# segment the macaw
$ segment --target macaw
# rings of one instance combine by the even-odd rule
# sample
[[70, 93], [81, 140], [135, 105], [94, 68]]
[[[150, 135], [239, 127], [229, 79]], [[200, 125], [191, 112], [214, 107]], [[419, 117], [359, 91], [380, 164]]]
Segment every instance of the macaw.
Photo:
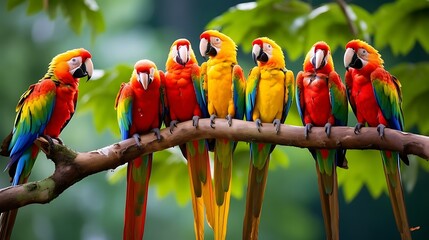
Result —
[[[172, 133], [178, 122], [193, 120], [193, 125], [197, 128], [199, 118], [209, 116], [206, 114], [204, 115], [198, 103], [194, 84], [199, 84], [200, 80], [200, 69], [190, 42], [186, 39], [178, 39], [172, 45], [166, 62], [165, 85], [164, 83], [167, 102], [167, 108], [165, 125], [170, 127], [170, 132]], [[188, 161], [188, 173], [189, 171], [194, 217], [194, 226], [196, 239], [204, 239], [204, 207], [206, 208], [207, 220], [210, 226], [214, 225], [214, 211], [212, 179], [210, 169], [210, 163], [207, 142], [203, 139], [189, 142], [180, 146], [183, 155]]]
[[[329, 138], [332, 126], [346, 126], [348, 118], [348, 105], [345, 87], [335, 70], [329, 46], [325, 42], [321, 41], [315, 43], [307, 54], [303, 64], [303, 71], [300, 71], [297, 76], [296, 93], [297, 107], [302, 121], [305, 127], [305, 136], [307, 137], [313, 126], [325, 127], [325, 132]], [[327, 239], [339, 239], [339, 216], [338, 191], [336, 166], [345, 167], [345, 149], [309, 149], [315, 161], [318, 178], [318, 184]]]
[[[237, 64], [237, 49], [236, 45], [232, 39], [219, 31], [213, 30], [207, 30], [200, 35], [200, 52], [203, 57], [208, 56], [208, 60], [201, 65], [201, 82], [202, 87], [201, 92], [203, 101], [202, 108], [207, 108], [211, 121], [211, 125], [214, 129], [214, 121], [216, 117], [226, 118], [230, 127], [233, 119], [244, 119], [245, 85], [245, 80], [242, 68]], [[232, 168], [232, 156], [236, 143], [227, 139], [216, 139], [214, 145], [214, 174], [215, 210], [215, 223], [214, 227], [215, 239], [225, 239], [226, 235], [228, 215], [229, 211]]]
[[[138, 145], [141, 145], [139, 135], [154, 132], [159, 141], [161, 138], [159, 128], [161, 127], [163, 114], [163, 101], [161, 91], [161, 84], [164, 76], [163, 72], [158, 70], [155, 64], [152, 61], [144, 59], [136, 62], [129, 83], [122, 83], [115, 102], [115, 108], [117, 112], [117, 118], [122, 140], [133, 137]], [[145, 154], [129, 162], [127, 166], [127, 183], [126, 196], [125, 217], [123, 239], [142, 239], [144, 234], [148, 188], [151, 170], [153, 154]]]
[[[344, 64], [347, 70], [345, 76], [348, 98], [358, 122], [355, 127], [355, 133], [358, 134], [361, 128], [366, 124], [371, 127], [377, 127], [380, 137], [384, 137], [384, 130], [386, 127], [402, 131], [404, 127], [404, 120], [402, 108], [402, 98], [401, 85], [398, 79], [385, 70], [383, 65], [383, 61], [378, 51], [364, 41], [358, 40], [352, 40], [346, 44], [346, 49], [344, 57]], [[399, 152], [381, 151], [383, 166], [391, 202], [397, 226], [402, 239], [411, 239], [411, 235], [407, 217], [404, 199], [402, 189], [399, 161]], [[408, 157], [401, 155], [402, 160], [408, 165]]]
[[[30, 86], [28, 90], [22, 95], [18, 102], [16, 109], [17, 114], [15, 120], [13, 130], [4, 140], [1, 147], [1, 155], [10, 156], [10, 161], [7, 166], [11, 178], [12, 186], [26, 183], [30, 174], [40, 149], [34, 142], [39, 137], [45, 137], [51, 145], [53, 144], [52, 139], [57, 139], [61, 144], [62, 142], [59, 138], [60, 133], [71, 119], [75, 111], [77, 101], [79, 80], [86, 77], [89, 80], [93, 72], [93, 65], [90, 52], [82, 48], [67, 51], [56, 56], [52, 60], [49, 65], [47, 73], [36, 83]], [[10, 239], [12, 230], [16, 216], [17, 210], [1, 213], [0, 239]]]
[[[246, 120], [255, 122], [259, 131], [263, 123], [273, 123], [279, 133], [280, 126], [285, 120], [291, 106], [294, 95], [294, 76], [292, 71], [286, 69], [284, 57], [281, 47], [272, 40], [263, 36], [253, 41], [252, 55], [254, 60], [257, 65], [251, 71], [247, 79], [246, 88]], [[270, 155], [276, 145], [272, 144], [250, 142], [250, 163], [246, 202], [246, 207], [243, 228], [243, 239], [258, 239], [258, 229], [268, 171]]]

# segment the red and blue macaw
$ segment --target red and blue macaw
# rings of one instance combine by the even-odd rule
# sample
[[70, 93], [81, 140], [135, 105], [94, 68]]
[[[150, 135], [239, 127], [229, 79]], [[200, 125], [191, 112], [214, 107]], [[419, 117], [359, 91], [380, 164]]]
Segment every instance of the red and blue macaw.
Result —
[[[79, 80], [82, 78], [90, 79], [93, 72], [93, 66], [90, 52], [82, 48], [75, 49], [59, 54], [53, 58], [44, 77], [37, 83], [30, 86], [28, 90], [23, 94], [18, 102], [16, 109], [17, 114], [12, 132], [5, 139], [2, 145], [1, 154], [10, 157], [10, 161], [7, 166], [11, 179], [12, 185], [15, 186], [27, 182], [40, 149], [34, 142], [39, 137], [43, 137], [47, 139], [50, 144], [53, 144], [52, 137], [62, 143], [59, 137], [60, 133], [71, 119], [75, 111], [78, 95], [78, 90]], [[10, 239], [13, 226], [17, 214], [17, 210], [2, 213], [1, 218], [0, 239]]]
[[[233, 119], [244, 119], [245, 99], [245, 79], [242, 68], [238, 65], [237, 58], [237, 49], [236, 45], [232, 39], [219, 31], [213, 30], [207, 30], [200, 35], [200, 52], [203, 57], [208, 56], [208, 60], [201, 65], [201, 88], [197, 90], [201, 97], [201, 109], [207, 108], [211, 121], [211, 125], [214, 129], [214, 119], [217, 117], [226, 118], [230, 127]], [[215, 235], [215, 239], [225, 239], [226, 235], [230, 200], [230, 193], [232, 169], [232, 159], [233, 153], [236, 143], [227, 139], [216, 139], [214, 145], [214, 180], [215, 204], [215, 223], [214, 227]]]
[[[279, 133], [281, 123], [284, 123], [292, 103], [294, 94], [294, 76], [292, 71], [286, 69], [284, 57], [281, 47], [272, 40], [265, 37], [254, 39], [252, 52], [253, 58], [257, 66], [252, 69], [247, 79], [246, 88], [246, 120], [255, 122], [259, 131], [263, 123], [273, 123]], [[246, 202], [246, 208], [243, 227], [243, 239], [258, 239], [258, 229], [269, 166], [270, 154], [274, 149], [275, 145], [273, 144], [250, 142], [250, 163]]]
[[[347, 70], [345, 76], [348, 98], [358, 122], [355, 128], [355, 133], [359, 133], [361, 128], [366, 124], [371, 127], [376, 127], [381, 137], [384, 137], [384, 130], [386, 127], [402, 131], [404, 127], [404, 120], [402, 108], [402, 98], [401, 85], [398, 79], [385, 70], [383, 65], [383, 61], [378, 51], [364, 41], [358, 40], [353, 40], [347, 43], [344, 58], [344, 64]], [[381, 154], [390, 198], [397, 226], [402, 239], [411, 239], [411, 235], [407, 217], [404, 199], [402, 189], [399, 161], [399, 152], [381, 151]], [[409, 159], [405, 156], [400, 156], [407, 165]]]
[[[166, 126], [170, 126], [170, 132], [172, 132], [177, 123], [193, 119], [194, 127], [197, 127], [199, 118], [204, 117], [208, 117], [208, 114], [203, 112], [198, 104], [196, 92], [194, 88], [195, 83], [198, 87], [200, 83], [200, 69], [190, 43], [187, 39], [178, 39], [171, 46], [166, 64], [165, 83], [165, 92], [167, 101]], [[210, 162], [206, 140], [202, 139], [189, 142], [180, 146], [183, 155], [188, 161], [188, 171], [189, 171], [194, 217], [194, 226], [196, 239], [204, 239], [204, 207], [206, 208], [207, 220], [210, 226], [214, 225], [214, 211], [212, 179], [210, 169]]]
[[[335, 70], [329, 46], [325, 42], [321, 41], [315, 43], [307, 54], [303, 64], [303, 71], [300, 71], [297, 76], [296, 93], [298, 111], [305, 126], [305, 135], [307, 137], [313, 126], [325, 127], [325, 132], [329, 138], [332, 126], [346, 126], [348, 118], [348, 110], [346, 89], [339, 76]], [[341, 149], [309, 149], [315, 160], [318, 179], [318, 183], [327, 239], [339, 239], [339, 217], [338, 190], [336, 168], [337, 166], [346, 167], [345, 156], [345, 150]]]
[[[153, 131], [159, 141], [160, 137], [160, 129], [162, 122], [163, 106], [162, 102], [161, 85], [164, 74], [158, 70], [155, 64], [149, 60], [139, 60], [135, 65], [129, 82], [122, 84], [116, 98], [115, 105], [117, 112], [117, 118], [121, 134], [123, 140], [132, 137], [136, 140], [137, 144], [141, 145], [139, 136]], [[144, 234], [144, 230], [149, 180], [150, 178], [153, 154], [151, 153], [139, 157], [129, 162], [127, 168], [127, 184], [126, 195], [125, 218], [123, 239], [142, 239]]]

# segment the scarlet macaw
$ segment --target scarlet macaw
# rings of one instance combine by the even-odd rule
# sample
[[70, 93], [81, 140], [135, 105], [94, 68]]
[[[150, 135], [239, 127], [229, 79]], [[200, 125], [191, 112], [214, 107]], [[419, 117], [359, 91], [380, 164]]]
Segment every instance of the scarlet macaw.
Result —
[[[196, 92], [194, 88], [194, 83], [199, 85], [200, 79], [200, 69], [190, 43], [187, 39], [178, 39], [171, 46], [166, 64], [165, 85], [165, 92], [167, 100], [166, 126], [170, 126], [170, 133], [179, 121], [193, 120], [194, 126], [197, 127], [199, 118], [208, 116], [203, 114], [197, 101]], [[210, 163], [207, 142], [203, 139], [189, 142], [180, 146], [183, 155], [188, 161], [188, 168], [190, 180], [194, 218], [194, 226], [196, 239], [204, 239], [204, 205], [206, 208], [207, 218], [209, 225], [214, 225], [214, 213], [212, 181], [210, 169]]]
[[[312, 126], [316, 126], [325, 127], [325, 132], [329, 138], [331, 126], [347, 126], [348, 110], [346, 91], [345, 87], [341, 80], [340, 76], [335, 72], [332, 57], [330, 51], [330, 47], [323, 41], [315, 43], [306, 56], [303, 65], [303, 71], [299, 72], [297, 76], [297, 88], [296, 93], [298, 110], [305, 128], [305, 135], [308, 136]], [[338, 191], [336, 166], [345, 167], [345, 150], [341, 149], [334, 150], [322, 149], [309, 149], [315, 160], [318, 179], [318, 183], [327, 239], [339, 239], [339, 218]]]
[[[67, 51], [54, 57], [49, 65], [47, 72], [39, 82], [30, 86], [29, 88], [21, 97], [16, 108], [17, 113], [12, 132], [4, 139], [1, 149], [1, 154], [5, 156], [9, 156], [11, 159], [6, 168], [11, 176], [12, 187], [27, 182], [40, 149], [34, 142], [38, 137], [45, 137], [52, 145], [52, 138], [56, 139], [62, 142], [59, 138], [60, 133], [71, 119], [75, 111], [78, 95], [78, 87], [80, 78], [87, 77], [89, 80], [93, 72], [93, 66], [90, 52], [82, 48]], [[10, 239], [12, 230], [16, 216], [17, 210], [1, 213], [0, 239]]]
[[[246, 85], [246, 121], [255, 121], [258, 131], [263, 123], [273, 123], [278, 133], [280, 126], [285, 120], [293, 100], [294, 90], [294, 76], [292, 71], [286, 69], [284, 57], [281, 47], [272, 40], [265, 37], [254, 39], [252, 52], [253, 58], [257, 66], [252, 69], [248, 77]], [[276, 145], [272, 144], [250, 142], [250, 163], [246, 202], [246, 208], [243, 229], [243, 239], [258, 239], [258, 229], [268, 171], [270, 155]]]
[[[203, 63], [201, 67], [202, 83], [201, 95], [203, 108], [207, 105], [207, 109], [211, 120], [211, 125], [214, 129], [214, 119], [217, 117], [226, 118], [230, 127], [233, 119], [243, 119], [244, 115], [244, 111], [245, 80], [242, 69], [237, 63], [236, 54], [236, 45], [233, 40], [224, 34], [214, 30], [207, 30], [200, 35], [200, 52], [203, 57], [210, 57], [207, 61]], [[226, 239], [227, 222], [230, 200], [230, 193], [232, 169], [232, 156], [236, 143], [227, 139], [216, 139], [214, 149], [214, 176], [215, 190], [214, 188], [216, 202], [215, 207], [215, 223], [214, 227], [215, 235], [215, 239]]]
[[[117, 117], [122, 139], [127, 139], [133, 136], [139, 146], [140, 144], [139, 135], [153, 131], [159, 141], [160, 138], [160, 129], [162, 121], [162, 114], [163, 108], [161, 98], [161, 84], [164, 74], [158, 70], [155, 64], [149, 60], [140, 60], [134, 65], [134, 70], [128, 83], [122, 83], [115, 102], [115, 108], [117, 111]], [[139, 157], [129, 162], [127, 168], [127, 183], [124, 230], [123, 235], [123, 239], [142, 239], [144, 232], [149, 179], [150, 178], [153, 154], [147, 154]]]
[[[384, 128], [386, 127], [402, 131], [404, 127], [404, 120], [402, 108], [402, 98], [401, 85], [398, 79], [385, 70], [383, 65], [383, 61], [378, 51], [364, 41], [358, 40], [353, 40], [347, 43], [344, 58], [344, 64], [347, 70], [345, 76], [348, 98], [358, 122], [355, 128], [355, 133], [359, 133], [361, 128], [366, 124], [371, 127], [377, 127], [380, 137], [384, 137]], [[385, 175], [391, 202], [397, 226], [402, 239], [411, 239], [411, 235], [407, 217], [401, 182], [399, 157], [399, 152], [381, 151]], [[409, 159], [405, 156], [400, 156], [407, 165]]]

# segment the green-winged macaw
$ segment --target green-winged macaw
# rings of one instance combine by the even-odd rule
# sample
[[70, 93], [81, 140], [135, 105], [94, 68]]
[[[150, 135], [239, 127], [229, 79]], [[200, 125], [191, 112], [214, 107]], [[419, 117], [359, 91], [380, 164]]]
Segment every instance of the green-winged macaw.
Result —
[[[198, 127], [198, 119], [204, 117], [208, 117], [208, 115], [203, 113], [197, 100], [194, 84], [199, 86], [200, 82], [200, 68], [197, 61], [190, 42], [186, 39], [177, 39], [172, 45], [166, 63], [165, 84], [165, 92], [167, 101], [166, 126], [169, 126], [171, 133], [178, 122], [188, 121], [192, 119], [195, 127]], [[188, 170], [190, 178], [190, 182], [194, 217], [194, 226], [196, 239], [204, 239], [204, 207], [206, 208], [207, 220], [210, 226], [214, 225], [214, 206], [212, 180], [210, 169], [210, 160], [208, 152], [208, 146], [206, 140], [202, 139], [189, 142], [180, 146], [183, 156], [188, 160]]]
[[[202, 86], [201, 93], [203, 101], [202, 108], [206, 105], [211, 121], [211, 125], [214, 129], [214, 119], [218, 117], [227, 119], [230, 127], [233, 119], [244, 119], [245, 97], [245, 78], [242, 69], [237, 62], [237, 49], [236, 45], [232, 39], [219, 31], [213, 30], [207, 30], [200, 35], [200, 52], [203, 57], [208, 56], [208, 60], [201, 65]], [[226, 235], [228, 214], [229, 210], [232, 167], [232, 156], [236, 143], [227, 139], [216, 139], [214, 149], [214, 181], [215, 203], [215, 223], [214, 227], [215, 239], [225, 239]]]
[[[259, 131], [263, 123], [273, 123], [279, 133], [281, 123], [284, 123], [292, 103], [294, 95], [294, 76], [292, 71], [286, 69], [284, 57], [281, 47], [272, 40], [265, 37], [254, 39], [252, 51], [253, 58], [257, 66], [252, 69], [247, 79], [246, 88], [246, 120], [255, 122]], [[245, 214], [243, 228], [243, 239], [258, 239], [258, 229], [269, 166], [270, 154], [274, 149], [275, 145], [255, 142], [250, 142], [250, 163], [247, 192]]]
[[[159, 71], [156, 66], [152, 61], [144, 59], [136, 62], [129, 83], [122, 83], [115, 102], [115, 108], [117, 111], [117, 118], [121, 134], [123, 140], [132, 137], [136, 140], [137, 144], [140, 145], [140, 140], [139, 135], [148, 133], [153, 130], [158, 140], [160, 139], [160, 133], [159, 129], [162, 123], [163, 105], [161, 90], [162, 79], [164, 76], [163, 72]], [[126, 200], [123, 239], [142, 239], [144, 234], [148, 188], [151, 170], [153, 154], [143, 155], [129, 162], [127, 168], [127, 179]]]
[[[347, 43], [344, 58], [344, 64], [347, 70], [345, 76], [348, 98], [358, 122], [355, 128], [355, 133], [359, 133], [361, 128], [366, 124], [371, 127], [376, 127], [381, 137], [384, 137], [384, 128], [386, 127], [402, 131], [404, 127], [404, 120], [402, 108], [402, 98], [401, 85], [398, 79], [385, 70], [383, 65], [383, 61], [378, 51], [364, 41], [358, 40], [353, 40]], [[402, 239], [411, 239], [411, 235], [407, 217], [401, 182], [399, 157], [399, 152], [381, 151], [383, 165], [390, 198], [397, 226]], [[409, 160], [405, 155], [401, 157], [407, 165]]]
[[[59, 138], [60, 133], [71, 119], [75, 111], [77, 101], [79, 80], [85, 77], [89, 79], [93, 72], [93, 66], [90, 52], [82, 48], [67, 51], [54, 57], [50, 63], [47, 72], [39, 82], [30, 86], [28, 90], [22, 95], [18, 102], [16, 109], [17, 114], [12, 132], [4, 139], [1, 149], [1, 154], [10, 157], [10, 161], [7, 166], [11, 179], [12, 185], [15, 186], [27, 182], [40, 149], [34, 142], [39, 137], [45, 137], [52, 145], [52, 138], [57, 139], [61, 144], [62, 142]], [[10, 239], [13, 226], [17, 214], [17, 210], [1, 213], [0, 239]]]
[[[329, 137], [332, 126], [347, 126], [348, 106], [345, 86], [342, 82], [340, 77], [335, 71], [333, 62], [329, 47], [325, 42], [321, 41], [315, 43], [307, 54], [303, 64], [303, 71], [300, 71], [297, 76], [296, 93], [298, 111], [305, 127], [305, 135], [307, 136], [313, 126], [325, 127], [325, 131], [328, 137]], [[327, 239], [331, 240], [335, 239], [339, 239], [339, 219], [338, 190], [336, 168], [337, 166], [346, 167], [345, 156], [345, 150], [341, 149], [309, 149], [315, 161], [318, 178], [318, 184]]]

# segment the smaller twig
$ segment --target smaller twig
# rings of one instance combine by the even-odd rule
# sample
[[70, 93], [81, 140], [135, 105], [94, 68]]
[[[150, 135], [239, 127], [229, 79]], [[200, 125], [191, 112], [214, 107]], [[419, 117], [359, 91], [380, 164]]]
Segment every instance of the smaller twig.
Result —
[[354, 20], [355, 16], [351, 9], [344, 0], [336, 0], [346, 19], [350, 31], [354, 37], [357, 37], [358, 35], [358, 30], [355, 24]]

